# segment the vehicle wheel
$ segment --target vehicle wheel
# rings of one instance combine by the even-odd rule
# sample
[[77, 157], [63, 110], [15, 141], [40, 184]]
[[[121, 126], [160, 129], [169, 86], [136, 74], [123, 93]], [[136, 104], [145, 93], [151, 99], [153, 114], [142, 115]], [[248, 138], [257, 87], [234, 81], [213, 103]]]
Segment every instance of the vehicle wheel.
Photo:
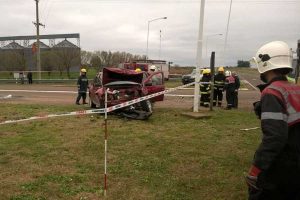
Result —
[[142, 110], [148, 112], [152, 113], [152, 105], [150, 101], [151, 100], [145, 100], [147, 101], [142, 101], [140, 104], [142, 108]]

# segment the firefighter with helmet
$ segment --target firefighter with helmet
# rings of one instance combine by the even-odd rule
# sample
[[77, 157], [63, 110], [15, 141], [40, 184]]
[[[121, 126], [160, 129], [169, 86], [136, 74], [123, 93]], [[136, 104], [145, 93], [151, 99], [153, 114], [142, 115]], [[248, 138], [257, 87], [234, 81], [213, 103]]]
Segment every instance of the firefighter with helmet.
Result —
[[157, 69], [155, 65], [151, 65], [150, 68], [150, 73], [154, 73]]
[[203, 73], [203, 75], [200, 81], [200, 92], [201, 96], [200, 101], [200, 106], [209, 107], [210, 103], [210, 92], [211, 88], [210, 87], [211, 76], [210, 72], [211, 73], [210, 69], [204, 69], [202, 75]]
[[261, 80], [266, 83], [258, 88], [262, 91], [260, 101], [254, 104], [255, 112], [261, 121], [261, 127], [263, 136], [261, 143], [256, 151], [252, 164], [246, 179], [249, 189], [249, 200], [259, 200], [263, 199], [278, 200], [296, 200], [300, 199], [300, 86], [288, 82], [286, 75], [292, 71], [292, 54], [290, 48], [285, 42], [279, 41], [274, 41], [263, 46], [257, 51], [256, 55], [252, 60], [256, 65], [260, 74]]
[[80, 75], [77, 82], [78, 91], [78, 95], [76, 100], [76, 104], [79, 105], [80, 105], [80, 100], [82, 97], [83, 103], [83, 104], [87, 104], [86, 100], [86, 96], [88, 87], [88, 77], [87, 79], [86, 72], [87, 72], [85, 68], [82, 68], [80, 71]]
[[222, 103], [223, 95], [223, 93], [225, 82], [226, 77], [224, 73], [224, 67], [220, 67], [218, 68], [218, 72], [214, 77], [214, 97], [213, 101], [214, 107], [217, 103], [218, 107], [221, 107]]
[[137, 68], [136, 67], [135, 72], [141, 72], [143, 71], [139, 68]]
[[227, 105], [226, 109], [230, 109], [234, 106], [234, 102], [236, 86], [235, 79], [232, 75], [231, 71], [226, 71], [225, 74], [226, 77], [225, 82], [224, 89], [226, 92], [226, 97]]
[[240, 81], [239, 77], [235, 71], [234, 72], [233, 70], [232, 75], [235, 79], [235, 85], [236, 83], [235, 87], [236, 85], [234, 96], [234, 103], [233, 107], [236, 108], [238, 108], [238, 91], [240, 87]]

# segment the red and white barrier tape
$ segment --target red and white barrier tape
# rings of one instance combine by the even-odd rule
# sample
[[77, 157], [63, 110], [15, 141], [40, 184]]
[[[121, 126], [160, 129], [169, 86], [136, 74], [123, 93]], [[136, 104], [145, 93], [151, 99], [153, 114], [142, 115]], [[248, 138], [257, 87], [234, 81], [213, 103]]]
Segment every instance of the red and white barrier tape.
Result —
[[[100, 108], [102, 109], [97, 109], [87, 110], [77, 111], [61, 114], [53, 114], [41, 116], [37, 116], [24, 119], [14, 120], [9, 120], [1, 122], [0, 125], [16, 123], [21, 122], [36, 120], [43, 119], [59, 117], [68, 116], [88, 115], [91, 114], [105, 113], [105, 108]], [[176, 91], [177, 90], [191, 86], [195, 84], [195, 82], [173, 88], [169, 89], [156, 93], [145, 96], [132, 100], [113, 106], [107, 108], [107, 113], [126, 107], [155, 97], [172, 92]], [[203, 84], [207, 84], [209, 83], [203, 82]]]

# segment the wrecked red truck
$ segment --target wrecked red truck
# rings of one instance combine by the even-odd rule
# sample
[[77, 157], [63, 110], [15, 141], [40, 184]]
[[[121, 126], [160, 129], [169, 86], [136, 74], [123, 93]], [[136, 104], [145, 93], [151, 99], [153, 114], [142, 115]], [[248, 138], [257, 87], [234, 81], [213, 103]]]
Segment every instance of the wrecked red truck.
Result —
[[[101, 76], [96, 76], [92, 84], [90, 85], [89, 90], [90, 102], [91, 108], [104, 108], [105, 104], [105, 90], [108, 90], [108, 107], [136, 99], [140, 97], [166, 90], [165, 89], [164, 82], [164, 77], [162, 72], [155, 72], [151, 74], [147, 72], [137, 72], [133, 70], [116, 68], [104, 68]], [[148, 119], [152, 114], [152, 107], [154, 102], [159, 101], [163, 101], [165, 95], [161, 95], [151, 99], [143, 101], [138, 103], [115, 111], [118, 115], [133, 119]]]

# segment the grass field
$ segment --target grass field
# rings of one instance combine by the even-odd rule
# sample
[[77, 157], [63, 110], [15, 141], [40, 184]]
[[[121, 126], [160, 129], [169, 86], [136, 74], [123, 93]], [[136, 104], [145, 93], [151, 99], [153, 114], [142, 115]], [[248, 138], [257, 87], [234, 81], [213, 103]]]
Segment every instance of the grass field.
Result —
[[[243, 178], [243, 172], [247, 171], [260, 137], [259, 131], [241, 132], [239, 128], [256, 127], [259, 123], [254, 114], [246, 111], [215, 111], [211, 119], [203, 120], [196, 120], [187, 118], [180, 115], [183, 110], [177, 109], [156, 109], [154, 115], [147, 121], [133, 121], [109, 116], [108, 185], [108, 199], [231, 199], [246, 199], [246, 188]], [[103, 199], [103, 154], [104, 150], [103, 133], [103, 116], [86, 116], [59, 118], [12, 125], [5, 125], [1, 127], [0, 140], [0, 199], [24, 200], [43, 199]], [[49, 106], [0, 104], [0, 121], [50, 113], [57, 113], [75, 110], [76, 106]]]

